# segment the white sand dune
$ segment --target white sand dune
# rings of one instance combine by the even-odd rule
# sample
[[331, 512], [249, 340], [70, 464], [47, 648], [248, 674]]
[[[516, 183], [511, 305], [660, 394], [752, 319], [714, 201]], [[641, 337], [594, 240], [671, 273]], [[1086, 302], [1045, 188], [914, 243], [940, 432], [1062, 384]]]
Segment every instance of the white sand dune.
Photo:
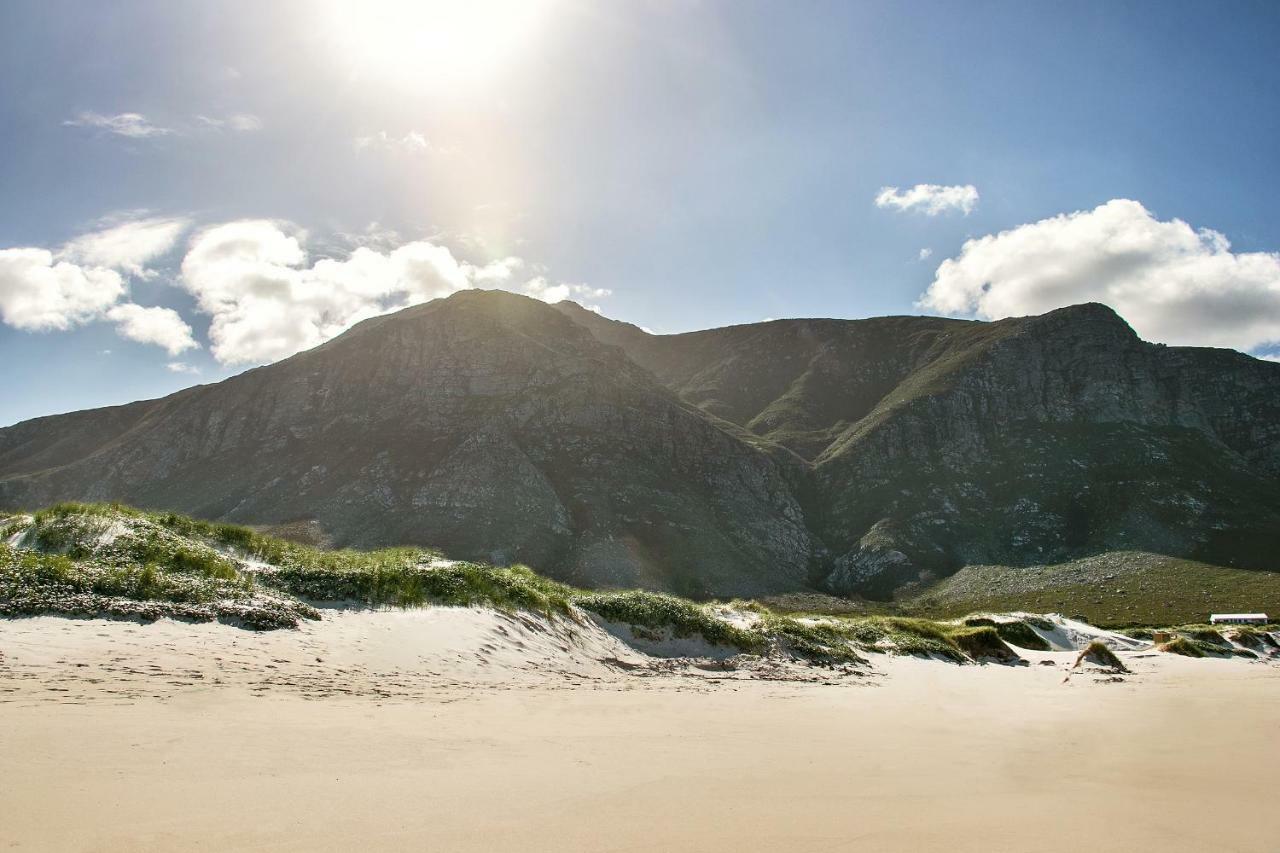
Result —
[[1204, 660], [1120, 650], [1132, 673], [1122, 679], [1088, 666], [1064, 680], [1074, 652], [1026, 652], [1027, 666], [965, 666], [876, 655], [863, 675], [811, 669], [808, 680], [786, 680], [791, 673], [651, 658], [596, 627], [460, 607], [414, 611], [335, 611], [297, 631], [249, 632], [218, 624], [136, 623], [46, 618], [0, 620], [0, 845], [15, 850], [153, 851], [230, 850], [330, 851], [803, 850], [839, 851], [1275, 850], [1280, 820], [1261, 781], [1280, 758], [1274, 709], [1280, 706], [1280, 668], [1266, 661]]

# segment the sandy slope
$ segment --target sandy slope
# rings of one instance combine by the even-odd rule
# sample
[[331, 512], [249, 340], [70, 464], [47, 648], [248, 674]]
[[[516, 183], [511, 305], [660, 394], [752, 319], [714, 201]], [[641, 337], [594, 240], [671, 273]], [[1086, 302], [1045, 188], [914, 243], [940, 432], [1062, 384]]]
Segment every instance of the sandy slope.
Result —
[[1089, 670], [1063, 680], [1072, 652], [1028, 653], [1034, 665], [969, 667], [877, 656], [873, 675], [812, 674], [811, 681], [764, 680], [791, 673], [658, 665], [596, 631], [574, 636], [481, 611], [439, 609], [415, 613], [341, 613], [302, 630], [256, 634], [223, 626], [40, 619], [0, 621], [0, 850], [572, 850], [1055, 851], [1060, 850], [1275, 851], [1280, 827], [1265, 781], [1280, 757], [1280, 669], [1266, 663], [1123, 654], [1136, 673], [1117, 683]]

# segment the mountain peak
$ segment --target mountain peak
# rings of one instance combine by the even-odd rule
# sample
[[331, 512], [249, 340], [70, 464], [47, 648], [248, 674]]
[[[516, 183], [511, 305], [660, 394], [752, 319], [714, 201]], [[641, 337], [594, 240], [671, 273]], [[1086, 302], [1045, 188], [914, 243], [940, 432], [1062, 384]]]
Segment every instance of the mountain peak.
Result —
[[37, 506], [64, 500], [111, 500], [256, 524], [313, 520], [340, 546], [431, 545], [456, 558], [525, 562], [574, 584], [655, 587], [688, 594], [753, 595], [814, 587], [878, 597], [970, 564], [1034, 565], [1122, 547], [1245, 566], [1273, 567], [1280, 542], [1280, 376], [1273, 365], [1211, 351], [1144, 345], [1110, 307], [1094, 303], [990, 323], [915, 316], [846, 320], [793, 320], [656, 336], [568, 302], [553, 305], [506, 291], [470, 290], [364, 322], [320, 347], [219, 383], [131, 406], [47, 418], [0, 430], [0, 506]]

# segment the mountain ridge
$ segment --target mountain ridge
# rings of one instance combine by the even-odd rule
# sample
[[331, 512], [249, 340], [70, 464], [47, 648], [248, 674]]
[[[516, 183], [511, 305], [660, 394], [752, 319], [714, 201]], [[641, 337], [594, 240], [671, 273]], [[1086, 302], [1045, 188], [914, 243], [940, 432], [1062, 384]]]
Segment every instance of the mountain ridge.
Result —
[[673, 335], [654, 335], [570, 303], [551, 305], [500, 291], [466, 291], [364, 322], [326, 343], [277, 363], [151, 401], [35, 419], [0, 430], [0, 504], [14, 508], [69, 500], [115, 500], [240, 522], [277, 523], [314, 518], [342, 545], [433, 545], [459, 557], [525, 562], [571, 582], [602, 586], [644, 586], [695, 595], [748, 595], [811, 589], [883, 597], [924, 585], [970, 564], [1030, 565], [1125, 547], [1266, 570], [1280, 539], [1280, 367], [1229, 351], [1167, 347], [1143, 342], [1112, 309], [1094, 303], [990, 323], [925, 317], [781, 320]]

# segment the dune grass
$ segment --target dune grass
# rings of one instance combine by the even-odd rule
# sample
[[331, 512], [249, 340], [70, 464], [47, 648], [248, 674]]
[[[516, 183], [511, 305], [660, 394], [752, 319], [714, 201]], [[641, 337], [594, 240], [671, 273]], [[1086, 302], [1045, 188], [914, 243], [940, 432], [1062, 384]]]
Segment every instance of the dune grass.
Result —
[[1081, 651], [1077, 657], [1075, 666], [1079, 666], [1081, 662], [1087, 660], [1097, 665], [1114, 669], [1123, 672], [1128, 672], [1127, 668], [1115, 653], [1101, 640], [1092, 640], [1088, 646]]
[[1039, 635], [1026, 620], [1014, 620], [998, 623], [995, 627], [1000, 637], [1007, 643], [1025, 649], [1040, 651], [1050, 651], [1051, 645]]
[[51, 613], [70, 615], [153, 619], [165, 617], [199, 621], [218, 619], [257, 629], [293, 627], [303, 618], [319, 618], [314, 609], [292, 599], [267, 593], [257, 587], [252, 578], [229, 579], [167, 570], [153, 563], [119, 565], [95, 560], [76, 560], [66, 555], [14, 549], [0, 544], [0, 614], [15, 616]]
[[1205, 658], [1205, 653], [1199, 644], [1185, 637], [1176, 637], [1156, 647], [1159, 651], [1174, 654], [1195, 658]]
[[770, 637], [783, 644], [787, 651], [811, 661], [831, 663], [865, 663], [850, 635], [849, 631], [838, 624], [825, 622], [809, 623], [790, 617], [765, 613], [762, 623], [762, 630]]
[[731, 647], [747, 653], [760, 654], [767, 650], [768, 639], [759, 631], [740, 628], [715, 617], [704, 606], [670, 595], [635, 590], [618, 592], [579, 592], [573, 598], [574, 604], [599, 616], [604, 620], [652, 629], [670, 629], [675, 637], [690, 637], [698, 634], [709, 643]]
[[[286, 627], [318, 615], [312, 605], [343, 602], [371, 607], [482, 606], [572, 617], [579, 609], [605, 620], [676, 637], [701, 636], [706, 642], [751, 654], [777, 653], [824, 664], [859, 664], [867, 652], [933, 656], [957, 662], [990, 657], [1017, 659], [1011, 646], [1041, 650], [1050, 648], [1031, 626], [1053, 629], [1053, 624], [1034, 615], [1012, 621], [970, 616], [961, 624], [894, 615], [831, 615], [817, 618], [778, 614], [757, 602], [735, 601], [725, 605], [705, 605], [667, 594], [635, 590], [586, 592], [548, 579], [523, 566], [501, 567], [443, 560], [437, 552], [419, 548], [392, 548], [373, 551], [331, 550], [285, 541], [242, 526], [203, 521], [172, 513], [151, 513], [120, 505], [64, 503], [27, 516], [4, 519], [7, 537], [31, 528], [22, 541], [35, 550], [0, 547], [0, 613], [68, 612], [226, 619], [253, 627]], [[1229, 646], [1215, 627], [1184, 624], [1179, 640], [1195, 652], [1225, 654]], [[750, 624], [735, 624], [715, 611], [724, 606], [743, 615]], [[1244, 628], [1260, 644], [1274, 642], [1268, 635]]]
[[[1003, 641], [1012, 645], [1031, 650], [1048, 651], [1052, 647], [1031, 626], [1028, 620], [1022, 619], [999, 621], [986, 617], [970, 616], [962, 620], [964, 625], [970, 627], [992, 627]], [[1052, 623], [1038, 620], [1043, 624], [1048, 626], [1047, 630], [1053, 628]]]
[[1016, 660], [1018, 656], [1003, 640], [995, 626], [967, 626], [950, 632], [949, 639], [964, 653], [975, 660], [990, 658], [1003, 661]]

